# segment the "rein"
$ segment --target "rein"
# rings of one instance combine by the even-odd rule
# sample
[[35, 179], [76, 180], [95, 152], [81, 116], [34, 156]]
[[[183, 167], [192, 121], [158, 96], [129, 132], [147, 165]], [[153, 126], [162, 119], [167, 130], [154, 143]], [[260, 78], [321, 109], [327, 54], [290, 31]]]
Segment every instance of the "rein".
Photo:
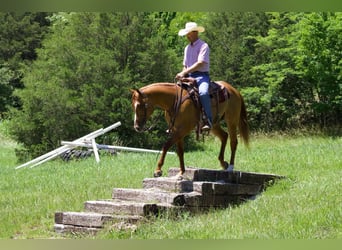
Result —
[[181, 104], [182, 104], [183, 88], [179, 88], [181, 89], [180, 94], [178, 94], [177, 83], [175, 78], [175, 91], [176, 89], [175, 101], [173, 107], [172, 114], [171, 119], [168, 130], [169, 131], [171, 132], [175, 122], [176, 117], [178, 114]]
[[[138, 93], [139, 91], [140, 95], [142, 95], [144, 100], [147, 100], [143, 102], [145, 102], [144, 109], [144, 124], [148, 123], [147, 122], [146, 115], [147, 117], [148, 101], [147, 103], [148, 98], [145, 93], [142, 92], [142, 90], [138, 90]], [[143, 132], [150, 131], [156, 126], [156, 122], [161, 119], [162, 114], [161, 112], [158, 116], [154, 117], [155, 118], [151, 121], [152, 123], [153, 124], [149, 127], [143, 129]]]
[[[182, 98], [183, 92], [183, 88], [179, 88], [181, 89], [180, 94], [177, 88], [177, 84], [176, 80], [174, 85], [176, 91], [174, 104], [173, 106], [173, 110], [166, 111], [169, 112], [171, 119], [169, 124], [168, 131], [170, 131], [171, 132], [175, 122], [176, 116], [177, 116], [181, 105], [183, 101]], [[147, 121], [146, 116], [147, 115], [148, 103], [148, 98], [145, 93], [141, 90], [138, 90], [140, 94], [143, 98], [145, 103], [144, 110], [144, 122], [146, 125]], [[146, 128], [143, 129], [144, 133], [146, 131], [150, 131], [156, 126], [156, 122], [160, 119], [163, 114], [161, 113], [153, 119], [152, 124], [150, 127]]]

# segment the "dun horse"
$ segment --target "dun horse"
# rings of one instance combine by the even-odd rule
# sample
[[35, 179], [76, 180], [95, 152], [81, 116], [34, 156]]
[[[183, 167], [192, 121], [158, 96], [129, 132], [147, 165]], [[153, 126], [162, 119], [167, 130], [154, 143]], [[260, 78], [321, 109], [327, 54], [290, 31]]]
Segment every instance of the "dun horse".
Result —
[[[163, 146], [161, 155], [154, 173], [154, 177], [158, 177], [162, 176], [162, 168], [165, 158], [167, 152], [172, 145], [176, 144], [180, 167], [180, 171], [178, 175], [180, 178], [185, 171], [184, 158], [184, 137], [190, 133], [196, 126], [200, 118], [200, 112], [191, 99], [186, 99], [180, 106], [176, 115], [174, 109], [177, 97], [181, 92], [183, 96], [187, 95], [187, 91], [181, 91], [181, 87], [176, 84], [170, 83], [154, 83], [132, 91], [132, 106], [135, 113], [134, 122], [134, 127], [136, 131], [140, 132], [144, 131], [144, 126], [151, 115], [156, 108], [160, 108], [165, 111], [165, 118], [170, 127], [170, 136]], [[222, 168], [228, 171], [233, 171], [235, 156], [238, 142], [237, 137], [238, 130], [245, 144], [248, 145], [249, 137], [249, 133], [246, 110], [243, 98], [236, 89], [226, 82], [221, 81], [216, 82], [228, 90], [229, 98], [223, 102], [217, 104], [212, 98], [212, 105], [213, 125], [211, 132], [220, 139], [221, 145], [218, 159]], [[231, 155], [229, 165], [224, 159], [224, 154], [229, 132], [230, 140]], [[220, 123], [222, 119], [227, 123], [228, 133], [221, 128]]]

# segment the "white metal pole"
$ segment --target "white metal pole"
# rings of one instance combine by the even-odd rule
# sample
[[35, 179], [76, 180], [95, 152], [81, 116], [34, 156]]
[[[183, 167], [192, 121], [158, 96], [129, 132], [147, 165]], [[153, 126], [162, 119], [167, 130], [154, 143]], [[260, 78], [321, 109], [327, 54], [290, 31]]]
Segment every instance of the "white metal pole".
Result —
[[[66, 151], [70, 149], [70, 147], [68, 146], [62, 146], [45, 154], [34, 159], [19, 166], [14, 169], [18, 169], [38, 162], [47, 158], [49, 159], [53, 159], [50, 157], [58, 153], [61, 154]], [[74, 141], [80, 141], [90, 136], [90, 137], [98, 134], [102, 132], [103, 130], [103, 128], [100, 129], [95, 131], [76, 140]]]
[[92, 139], [91, 141], [92, 143], [92, 147], [93, 149], [96, 162], [99, 163], [100, 161], [100, 160], [97, 147], [95, 140], [96, 139]]
[[[32, 160], [21, 165], [16, 167], [15, 169], [19, 169], [23, 167], [27, 166], [31, 164], [34, 164], [31, 168], [35, 166], [39, 165], [45, 162], [54, 158], [70, 149], [70, 145], [64, 145], [60, 147], [47, 153]], [[121, 122], [118, 122], [114, 124], [105, 128], [105, 129], [102, 128], [95, 131], [77, 139], [72, 142], [79, 142], [86, 139], [90, 140], [95, 138], [103, 134], [108, 132], [113, 129], [121, 125]]]
[[[121, 146], [103, 145], [97, 145], [97, 148], [104, 149], [114, 149], [128, 151], [136, 152], [155, 153], [161, 153], [162, 151], [147, 149], [139, 148], [125, 147]], [[83, 142], [75, 142], [65, 141], [61, 141], [61, 144], [64, 145], [69, 145], [75, 147], [79, 146], [80, 147], [87, 147], [91, 148], [93, 146], [89, 143]], [[175, 154], [175, 152], [167, 152], [167, 154]]]
[[120, 126], [121, 124], [121, 122], [118, 122], [112, 125], [107, 127], [108, 128], [103, 129], [103, 134], [108, 132], [113, 129]]

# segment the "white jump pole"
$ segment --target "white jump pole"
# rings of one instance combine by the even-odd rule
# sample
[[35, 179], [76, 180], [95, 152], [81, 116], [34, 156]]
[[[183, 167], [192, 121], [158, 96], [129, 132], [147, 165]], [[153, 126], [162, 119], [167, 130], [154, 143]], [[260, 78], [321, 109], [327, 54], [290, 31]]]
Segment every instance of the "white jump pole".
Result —
[[[152, 153], [161, 153], [162, 151], [148, 149], [136, 148], [119, 146], [105, 145], [97, 145], [97, 148], [102, 149], [113, 149], [127, 151], [137, 152]], [[79, 146], [80, 147], [86, 147], [91, 148], [93, 147], [92, 144], [88, 143], [64, 141], [61, 141], [62, 146], [63, 145], [67, 145], [75, 147]], [[167, 152], [167, 154], [176, 154], [173, 152]]]
[[97, 147], [95, 140], [96, 139], [92, 139], [91, 141], [93, 150], [94, 152], [95, 159], [98, 164], [100, 161], [100, 160]]
[[[54, 154], [60, 154], [70, 149], [70, 146], [66, 146], [66, 145], [58, 148], [45, 154], [34, 159], [19, 166], [14, 169], [19, 169], [28, 165], [36, 163], [40, 161], [48, 158], [51, 159], [53, 159], [49, 157], [56, 155]], [[74, 142], [83, 140], [89, 136], [92, 136], [97, 134], [103, 131], [103, 128], [100, 129], [95, 131], [91, 133], [76, 140]]]
[[[60, 147], [43, 155], [36, 158], [30, 161], [15, 168], [16, 169], [18, 169], [29, 165], [32, 164], [31, 168], [35, 166], [39, 165], [45, 162], [54, 158], [72, 148], [70, 145], [64, 145]], [[94, 139], [99, 136], [121, 125], [121, 121], [116, 123], [104, 129], [102, 128], [95, 131], [82, 137], [75, 140], [72, 142], [80, 142], [85, 139], [89, 140]]]

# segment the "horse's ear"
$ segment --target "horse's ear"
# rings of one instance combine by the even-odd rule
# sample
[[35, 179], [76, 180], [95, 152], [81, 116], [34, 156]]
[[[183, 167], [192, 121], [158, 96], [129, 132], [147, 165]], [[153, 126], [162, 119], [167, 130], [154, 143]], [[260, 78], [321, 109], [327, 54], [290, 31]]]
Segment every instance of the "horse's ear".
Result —
[[132, 94], [137, 92], [140, 96], [141, 94], [141, 93], [139, 89], [130, 89], [130, 91]]

